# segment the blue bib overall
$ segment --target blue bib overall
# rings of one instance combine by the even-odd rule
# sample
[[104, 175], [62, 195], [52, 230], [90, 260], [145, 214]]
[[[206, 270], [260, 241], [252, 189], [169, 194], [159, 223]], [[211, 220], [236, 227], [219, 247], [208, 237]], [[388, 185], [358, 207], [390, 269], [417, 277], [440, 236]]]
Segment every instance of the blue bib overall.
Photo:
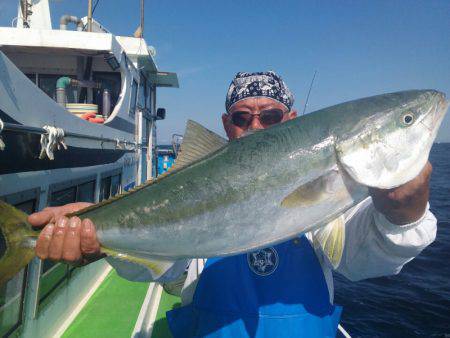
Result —
[[168, 312], [167, 317], [170, 329], [175, 338], [188, 337], [335, 337], [342, 309], [329, 303], [329, 293], [321, 267], [313, 249], [306, 237], [302, 236], [298, 239], [285, 242], [278, 245], [251, 253], [222, 258], [208, 259], [199, 281], [191, 304]]

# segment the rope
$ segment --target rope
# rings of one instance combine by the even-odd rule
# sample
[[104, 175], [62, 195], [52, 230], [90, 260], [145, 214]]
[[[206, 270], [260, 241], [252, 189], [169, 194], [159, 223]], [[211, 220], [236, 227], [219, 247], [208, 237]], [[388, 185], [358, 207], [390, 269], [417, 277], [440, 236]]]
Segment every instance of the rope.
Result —
[[117, 138], [116, 139], [116, 149], [123, 149], [123, 147], [120, 140]]
[[2, 120], [0, 118], [0, 151], [3, 151], [5, 148], [5, 144], [1, 136], [1, 134], [4, 128], [4, 124]]
[[60, 150], [62, 146], [67, 151], [67, 147], [64, 141], [64, 129], [50, 126], [44, 126], [43, 129], [47, 130], [47, 134], [42, 134], [40, 139], [41, 149], [39, 156], [39, 159], [43, 159], [47, 156], [50, 160], [54, 160], [54, 150]]

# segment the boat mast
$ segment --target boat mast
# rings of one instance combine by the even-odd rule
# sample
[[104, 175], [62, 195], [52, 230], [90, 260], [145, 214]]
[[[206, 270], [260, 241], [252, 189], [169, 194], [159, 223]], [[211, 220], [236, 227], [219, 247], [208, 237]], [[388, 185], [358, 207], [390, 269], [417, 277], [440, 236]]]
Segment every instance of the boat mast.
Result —
[[92, 0], [88, 0], [88, 7], [87, 24], [87, 30], [88, 32], [92, 32]]

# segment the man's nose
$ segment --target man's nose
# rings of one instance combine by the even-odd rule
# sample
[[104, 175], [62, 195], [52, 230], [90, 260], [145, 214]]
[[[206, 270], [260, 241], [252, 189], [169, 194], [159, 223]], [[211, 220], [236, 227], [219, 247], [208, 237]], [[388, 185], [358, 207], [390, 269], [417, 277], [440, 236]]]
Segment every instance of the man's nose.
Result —
[[250, 124], [248, 129], [250, 130], [254, 130], [263, 129], [265, 128], [261, 125], [259, 118], [259, 116], [253, 116], [253, 118]]

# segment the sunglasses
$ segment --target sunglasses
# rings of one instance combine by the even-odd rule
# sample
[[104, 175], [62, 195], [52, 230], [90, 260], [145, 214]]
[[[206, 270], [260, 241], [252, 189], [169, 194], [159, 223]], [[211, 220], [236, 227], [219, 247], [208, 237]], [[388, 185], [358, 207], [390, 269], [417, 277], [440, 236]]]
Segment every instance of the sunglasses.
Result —
[[247, 129], [250, 125], [255, 117], [258, 116], [260, 123], [264, 126], [270, 126], [281, 122], [285, 113], [287, 113], [279, 109], [270, 109], [261, 111], [259, 114], [252, 114], [248, 112], [238, 111], [231, 113], [231, 120], [234, 125], [244, 129]]

